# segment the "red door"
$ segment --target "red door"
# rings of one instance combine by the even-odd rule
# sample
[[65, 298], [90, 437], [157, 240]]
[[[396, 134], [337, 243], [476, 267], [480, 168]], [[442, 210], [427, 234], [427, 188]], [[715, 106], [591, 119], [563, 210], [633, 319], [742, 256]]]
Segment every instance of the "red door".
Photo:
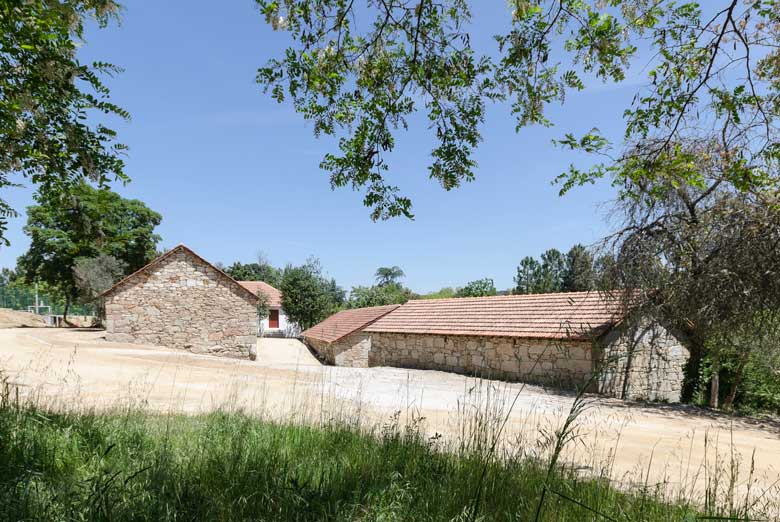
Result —
[[277, 309], [271, 309], [269, 315], [269, 328], [279, 328], [279, 310]]

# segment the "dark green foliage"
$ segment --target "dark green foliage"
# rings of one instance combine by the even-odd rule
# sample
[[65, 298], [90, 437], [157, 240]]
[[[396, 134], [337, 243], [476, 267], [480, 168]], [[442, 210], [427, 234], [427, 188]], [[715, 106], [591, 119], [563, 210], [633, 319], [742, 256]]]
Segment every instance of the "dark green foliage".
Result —
[[594, 289], [596, 285], [596, 276], [593, 257], [589, 251], [581, 244], [575, 244], [566, 255], [566, 265], [561, 287], [562, 291], [568, 292], [585, 291]]
[[[533, 124], [552, 125], [545, 112], [548, 104], [565, 102], [567, 93], [603, 82], [623, 83], [632, 64], [638, 66], [636, 73], [646, 78], [625, 110], [625, 142], [643, 144], [615, 154], [611, 143], [595, 128], [577, 136], [567, 132], [558, 142], [562, 147], [610, 158], [584, 170], [574, 165], [559, 177], [562, 192], [607, 176], [630, 198], [638, 180], [665, 178], [658, 159], [683, 141], [701, 138], [708, 131], [722, 137], [722, 148], [735, 158], [724, 173], [723, 183], [741, 191], [779, 185], [775, 165], [780, 155], [777, 120], [780, 113], [780, 63], [777, 1], [680, 2], [676, 0], [565, 1], [527, 0], [510, 2], [505, 24], [496, 24], [493, 30], [497, 47], [479, 55], [472, 47], [471, 8], [479, 9], [482, 4], [465, 0], [354, 2], [339, 0], [256, 0], [266, 20], [274, 29], [288, 32], [292, 44], [258, 71], [257, 80], [277, 102], [289, 102], [305, 120], [312, 120], [314, 133], [338, 136], [338, 151], [326, 154], [320, 166], [329, 173], [332, 186], [362, 189], [373, 219], [412, 215], [411, 201], [388, 178], [388, 158], [395, 149], [397, 134], [415, 124], [428, 124], [435, 139], [427, 174], [448, 191], [475, 177], [474, 150], [479, 145], [488, 102], [502, 101], [515, 118], [517, 130]], [[694, 187], [700, 182], [695, 171], [689, 171], [674, 181]]]
[[347, 304], [347, 308], [357, 308], [395, 304], [402, 304], [415, 297], [412, 291], [397, 283], [392, 283], [383, 285], [377, 285], [369, 287], [361, 286], [353, 287], [350, 294]]
[[75, 186], [67, 197], [40, 199], [39, 204], [27, 208], [28, 220], [24, 230], [31, 240], [29, 250], [19, 258], [18, 265], [28, 282], [39, 281], [48, 284], [51, 289], [62, 294], [67, 304], [78, 299], [79, 292], [74, 271], [78, 258], [96, 258], [102, 255], [111, 256], [125, 265], [124, 273], [130, 273], [145, 265], [156, 256], [156, 247], [160, 237], [153, 231], [163, 218], [139, 200], [128, 200], [107, 189], [97, 189], [83, 182]]
[[516, 273], [514, 294], [526, 294], [585, 291], [596, 289], [599, 277], [591, 253], [582, 245], [578, 244], [573, 246], [565, 256], [556, 249], [549, 249], [541, 255], [541, 262], [529, 256], [522, 259]]
[[399, 266], [393, 266], [391, 267], [379, 267], [376, 271], [375, 276], [377, 285], [382, 286], [392, 284], [398, 284], [400, 279], [402, 279], [405, 275], [404, 271]]
[[[33, 181], [43, 198], [58, 198], [67, 194], [85, 178], [104, 186], [112, 177], [126, 182], [122, 157], [126, 147], [114, 141], [117, 133], [100, 123], [90, 123], [110, 115], [128, 119], [128, 113], [109, 101], [109, 91], [100, 78], [118, 72], [118, 68], [108, 63], [83, 64], [76, 57], [78, 48], [82, 43], [85, 19], [94, 17], [102, 28], [115, 16], [119, 6], [112, 0], [74, 0], [65, 2], [37, 0], [4, 0], [0, 5], [0, 190], [16, 185], [11, 176], [17, 173]], [[4, 236], [8, 218], [17, 214], [5, 200], [0, 199], [0, 242], [8, 243]]]
[[235, 262], [223, 271], [237, 281], [263, 281], [276, 288], [278, 288], [281, 282], [282, 270], [272, 266], [267, 262], [261, 259], [259, 262], [244, 264], [240, 262]]
[[[283, 521], [464, 521], [484, 465], [485, 502], [479, 504], [478, 521], [532, 520], [546, 473], [543, 465], [532, 460], [486, 460], [476, 452], [442, 453], [438, 444], [413, 429], [402, 429], [392, 422], [370, 434], [360, 434], [345, 426], [332, 424], [319, 428], [261, 422], [239, 414], [217, 413], [207, 416], [156, 416], [139, 413], [95, 414], [57, 414], [5, 404], [0, 410], [0, 520], [181, 521], [229, 521], [244, 520]], [[697, 513], [693, 508], [655, 498], [653, 489], [634, 495], [619, 492], [604, 480], [580, 478], [576, 473], [563, 470], [552, 474], [541, 522], [571, 522], [594, 519], [593, 509], [617, 520], [672, 521], [693, 520]]]
[[22, 276], [16, 271], [18, 270], [5, 267], [0, 270], [0, 286], [6, 286], [14, 282]]
[[562, 290], [564, 276], [566, 269], [566, 261], [563, 255], [556, 249], [549, 249], [541, 255], [541, 263], [535, 259], [527, 256], [521, 262], [517, 269], [517, 273], [515, 277], [515, 294], [529, 294], [558, 292]]
[[515, 294], [527, 294], [536, 293], [537, 284], [540, 272], [540, 264], [534, 257], [526, 256], [521, 261], [514, 279], [516, 285], [514, 291]]
[[345, 302], [345, 294], [333, 278], [329, 280], [324, 277], [319, 261], [315, 259], [309, 259], [304, 265], [296, 266], [289, 265], [284, 269], [279, 287], [282, 294], [282, 307], [289, 318], [303, 329], [307, 329], [323, 320], [343, 306]]
[[92, 301], [95, 297], [109, 288], [125, 274], [127, 273], [127, 267], [126, 263], [109, 255], [101, 254], [93, 258], [82, 257], [75, 260], [74, 267], [74, 275], [76, 286], [82, 299], [86, 302]]
[[458, 289], [455, 295], [457, 297], [472, 297], [493, 296], [497, 294], [497, 292], [493, 281], [490, 277], [468, 282], [464, 287]]
[[558, 292], [562, 290], [564, 277], [566, 270], [566, 260], [562, 253], [556, 249], [549, 249], [542, 254], [541, 259], [540, 273], [537, 283], [536, 293], [543, 293]]

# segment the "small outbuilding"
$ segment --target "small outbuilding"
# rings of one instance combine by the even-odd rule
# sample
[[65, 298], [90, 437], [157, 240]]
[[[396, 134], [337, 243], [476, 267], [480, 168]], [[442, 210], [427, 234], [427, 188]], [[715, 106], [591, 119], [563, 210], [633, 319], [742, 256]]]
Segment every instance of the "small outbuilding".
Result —
[[259, 299], [255, 293], [239, 283], [184, 245], [179, 245], [122, 280], [101, 295], [105, 300], [106, 320], [106, 339], [110, 341], [159, 345], [200, 353], [252, 358], [256, 357], [257, 331], [257, 307]]
[[393, 305], [370, 307], [340, 311], [314, 326], [304, 331], [301, 335], [305, 342], [326, 362], [338, 366], [361, 367], [368, 367], [371, 344], [371, 336], [362, 330], [400, 306], [394, 303]]
[[[609, 295], [597, 291], [469, 298], [414, 300], [384, 313], [349, 311], [353, 318], [365, 313], [367, 317], [377, 316], [362, 327], [358, 321], [344, 321], [336, 315], [303, 333], [307, 342], [327, 360], [338, 365], [381, 366], [441, 370], [506, 380], [531, 382], [563, 387], [588, 386], [588, 390], [616, 397], [647, 400], [679, 401], [684, 367], [689, 353], [676, 338], [660, 324], [633, 317], [630, 300], [622, 293]], [[342, 326], [338, 339], [322, 342], [335, 320]], [[360, 357], [344, 356], [353, 352], [360, 353]]]
[[255, 295], [263, 294], [267, 297], [268, 305], [268, 316], [258, 319], [258, 336], [265, 337], [295, 337], [300, 333], [300, 329], [297, 324], [289, 320], [282, 307], [282, 295], [280, 291], [266, 282], [260, 281], [239, 281], [238, 283], [247, 289]]

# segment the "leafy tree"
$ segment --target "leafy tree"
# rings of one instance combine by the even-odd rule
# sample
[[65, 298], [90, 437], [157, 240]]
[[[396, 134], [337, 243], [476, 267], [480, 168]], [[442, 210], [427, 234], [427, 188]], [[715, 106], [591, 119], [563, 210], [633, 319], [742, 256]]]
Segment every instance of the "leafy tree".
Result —
[[562, 290], [567, 292], [584, 291], [595, 289], [596, 279], [593, 256], [582, 244], [575, 244], [566, 255], [566, 265], [562, 280]]
[[335, 308], [342, 308], [346, 303], [346, 294], [345, 290], [338, 285], [335, 278], [331, 278], [328, 282], [327, 287], [327, 291], [330, 297], [332, 303], [334, 304]]
[[594, 267], [595, 287], [600, 291], [613, 290], [620, 279], [619, 270], [615, 256], [609, 252], [600, 255], [594, 262]]
[[538, 261], [534, 257], [526, 256], [521, 261], [514, 279], [516, 285], [514, 291], [515, 294], [527, 294], [536, 293], [539, 285], [539, 281], [541, 277], [541, 267]]
[[323, 276], [321, 266], [317, 259], [309, 259], [304, 265], [296, 266], [288, 265], [283, 272], [279, 288], [282, 294], [282, 307], [289, 318], [302, 328], [306, 329], [318, 323], [339, 309], [343, 302], [343, 293], [333, 279], [329, 280]]
[[[780, 153], [777, 141], [780, 84], [779, 17], [776, 2], [721, 0], [704, 4], [674, 0], [584, 0], [580, 1], [512, 0], [507, 17], [508, 29], [496, 27], [497, 50], [479, 54], [472, 48], [470, 5], [479, 5], [465, 0], [400, 0], [360, 3], [331, 0], [256, 0], [266, 20], [276, 30], [288, 32], [292, 45], [259, 70], [257, 80], [278, 103], [289, 101], [302, 117], [313, 122], [313, 133], [339, 136], [338, 149], [325, 155], [320, 167], [329, 173], [332, 186], [362, 189], [373, 219], [412, 215], [412, 201], [386, 178], [398, 132], [418, 123], [430, 127], [435, 140], [427, 175], [448, 191], [474, 178], [474, 149], [479, 145], [488, 102], [505, 102], [520, 129], [532, 124], [551, 125], [545, 107], [564, 101], [568, 92], [586, 89], [591, 82], [625, 82], [629, 67], [638, 64], [648, 75], [625, 111], [625, 143], [641, 141], [645, 146], [605, 156], [614, 159], [582, 171], [574, 165], [559, 177], [563, 190], [607, 176], [625, 191], [636, 193], [638, 180], [664, 178], [663, 156], [672, 152], [678, 143], [702, 137], [702, 131], [723, 135], [744, 161], [730, 163], [722, 183], [743, 189], [777, 186], [776, 162]], [[565, 133], [558, 143], [564, 147], [604, 156], [613, 145], [595, 128], [580, 135]], [[695, 172], [677, 173], [674, 182], [695, 187], [700, 183]], [[651, 43], [646, 56], [638, 52], [639, 41]], [[636, 162], [650, 168], [631, 168]]]
[[[646, 312], [654, 315], [680, 335], [690, 351], [683, 394], [685, 400], [693, 400], [701, 383], [702, 363], [709, 354], [715, 340], [729, 337], [734, 332], [744, 333], [756, 330], [755, 321], [780, 308], [780, 258], [777, 247], [780, 241], [780, 204], [774, 191], [739, 192], [724, 182], [730, 174], [730, 163], [740, 160], [730, 155], [719, 153], [718, 144], [711, 142], [682, 144], [675, 152], [664, 157], [665, 175], [653, 184], [643, 181], [631, 189], [642, 196], [620, 199], [619, 208], [625, 219], [624, 227], [610, 238], [615, 258], [613, 287], [643, 289]], [[680, 172], [680, 179], [688, 179], [694, 171], [702, 183], [696, 187], [670, 181]], [[734, 352], [746, 352], [744, 340], [738, 340], [743, 346]], [[730, 342], [737, 347], [737, 339]]]
[[[93, 115], [113, 115], [128, 120], [128, 113], [109, 101], [109, 89], [103, 83], [100, 77], [118, 72], [116, 66], [101, 62], [86, 64], [80, 62], [76, 56], [83, 37], [85, 18], [94, 17], [100, 27], [105, 27], [118, 11], [118, 4], [111, 0], [72, 0], [67, 2], [36, 0], [8, 0], [0, 3], [0, 189], [16, 185], [11, 176], [17, 173], [35, 182], [43, 199], [57, 198], [77, 188], [78, 183], [87, 179], [104, 186], [111, 178], [127, 181], [121, 156], [126, 147], [115, 141], [116, 133], [101, 123], [94, 123]], [[6, 200], [0, 199], [0, 242], [9, 243], [4, 236], [8, 218], [18, 215]]]
[[76, 287], [81, 298], [86, 302], [90, 302], [95, 299], [98, 295], [108, 289], [126, 273], [128, 264], [109, 255], [101, 254], [93, 258], [82, 257], [75, 260], [73, 270]]
[[458, 289], [456, 293], [456, 297], [472, 297], [493, 296], [497, 294], [493, 279], [489, 278], [484, 278], [467, 283], [464, 287]]
[[371, 287], [359, 286], [352, 288], [347, 304], [348, 308], [357, 308], [395, 304], [402, 304], [413, 298], [413, 292], [397, 283], [391, 283], [383, 285], [376, 285]]
[[0, 270], [0, 286], [6, 286], [12, 283], [21, 277], [17, 270], [5, 267]]
[[542, 254], [541, 261], [540, 273], [534, 293], [542, 293], [561, 292], [563, 285], [563, 281], [566, 269], [566, 260], [562, 253], [556, 249], [549, 249]]
[[[87, 303], [93, 302], [99, 294], [108, 289], [126, 273], [126, 263], [109, 255], [101, 254], [94, 258], [81, 257], [75, 260], [73, 272], [76, 287], [81, 301]], [[105, 315], [105, 309], [101, 301], [97, 305], [97, 318], [100, 323]]]
[[79, 298], [79, 288], [76, 281], [76, 261], [80, 258], [96, 258], [102, 255], [110, 256], [125, 264], [125, 273], [130, 273], [143, 266], [155, 257], [157, 244], [161, 238], [153, 231], [161, 221], [161, 216], [150, 209], [141, 201], [125, 199], [110, 190], [95, 188], [83, 182], [75, 186], [71, 194], [64, 197], [39, 199], [39, 204], [27, 208], [28, 220], [24, 230], [31, 240], [29, 250], [19, 258], [18, 266], [28, 282], [39, 281], [47, 283], [51, 288], [61, 293], [65, 300], [65, 317], [71, 303]]
[[375, 276], [377, 284], [380, 286], [391, 284], [397, 284], [399, 280], [405, 276], [404, 272], [399, 266], [394, 266], [390, 267], [381, 267], [376, 270]]
[[421, 299], [431, 299], [454, 298], [456, 295], [456, 290], [451, 287], [444, 287], [437, 291], [417, 296]]
[[240, 262], [235, 262], [231, 265], [223, 270], [223, 271], [234, 279], [240, 281], [263, 281], [274, 287], [278, 287], [281, 280], [282, 270], [271, 265], [264, 257], [260, 256], [257, 262], [244, 264]]

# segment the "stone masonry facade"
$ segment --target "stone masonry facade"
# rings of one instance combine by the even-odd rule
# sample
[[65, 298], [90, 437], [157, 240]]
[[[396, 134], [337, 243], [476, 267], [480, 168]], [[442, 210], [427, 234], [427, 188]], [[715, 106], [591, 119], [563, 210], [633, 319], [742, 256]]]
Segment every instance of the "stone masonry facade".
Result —
[[680, 401], [685, 365], [689, 356], [688, 350], [673, 336], [666, 330], [656, 325], [643, 324], [621, 329], [617, 329], [607, 334], [601, 339], [599, 358], [600, 363], [599, 380], [599, 391], [604, 394], [625, 399], [660, 401], [675, 403]]
[[596, 341], [578, 341], [544, 340], [504, 337], [392, 333], [376, 333], [356, 332], [332, 344], [308, 338], [307, 343], [327, 362], [339, 366], [364, 367], [383, 366], [446, 371], [489, 378], [549, 385], [567, 389], [588, 385], [588, 391], [625, 399], [679, 402], [684, 367], [688, 354], [676, 339], [660, 327], [614, 330]]
[[591, 375], [593, 366], [590, 343], [566, 341], [544, 340], [505, 337], [385, 333], [372, 333], [369, 357], [369, 366], [390, 366], [423, 369], [430, 369], [477, 375], [482, 377], [514, 381], [522, 381], [568, 387], [585, 383]]
[[110, 341], [159, 345], [199, 353], [252, 358], [256, 357], [257, 301], [234, 281], [185, 248], [177, 247], [174, 251], [130, 277], [106, 295], [106, 339]]
[[369, 367], [369, 356], [372, 344], [371, 335], [363, 332], [357, 332], [347, 336], [340, 340], [332, 343], [328, 343], [318, 339], [306, 339], [307, 344], [311, 346], [317, 354], [329, 364], [337, 366], [364, 368]]

